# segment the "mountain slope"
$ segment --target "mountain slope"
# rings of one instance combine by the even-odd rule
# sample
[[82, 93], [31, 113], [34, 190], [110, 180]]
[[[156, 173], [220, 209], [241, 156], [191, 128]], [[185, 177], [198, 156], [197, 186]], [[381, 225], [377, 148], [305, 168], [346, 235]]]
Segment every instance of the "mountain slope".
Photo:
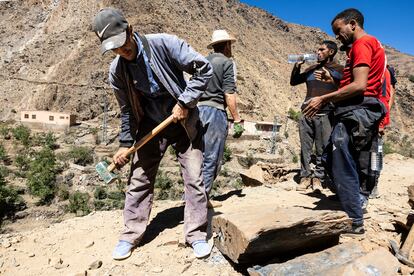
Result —
[[[238, 84], [240, 92], [241, 111], [244, 119], [273, 120], [274, 115], [285, 116], [290, 107], [298, 109], [305, 93], [305, 86], [293, 88], [289, 85], [291, 66], [286, 62], [288, 53], [312, 52], [322, 40], [332, 38], [318, 29], [287, 23], [258, 8], [251, 7], [234, 0], [221, 0], [125, 1], [111, 0], [97, 1], [65, 0], [45, 1], [36, 0], [22, 1], [0, 1], [0, 39], [5, 47], [0, 48], [0, 98], [3, 107], [0, 113], [0, 119], [16, 118], [16, 114], [10, 111], [28, 109], [48, 109], [56, 111], [67, 111], [77, 114], [81, 120], [94, 118], [102, 112], [103, 95], [107, 93], [110, 97], [110, 109], [118, 110], [116, 102], [107, 84], [107, 72], [110, 61], [114, 56], [110, 53], [101, 58], [97, 37], [90, 31], [90, 24], [94, 15], [102, 7], [111, 6], [121, 9], [135, 29], [142, 33], [162, 32], [173, 33], [186, 40], [197, 50], [204, 54], [208, 53], [206, 46], [214, 29], [225, 28], [238, 38], [234, 51], [238, 67]], [[389, 47], [390, 60], [403, 75], [412, 70], [414, 57], [400, 53]], [[399, 106], [401, 110], [396, 113], [400, 121], [405, 121], [413, 102], [413, 84], [403, 79], [404, 92], [400, 94], [405, 104]], [[400, 101], [397, 97], [397, 106]]]

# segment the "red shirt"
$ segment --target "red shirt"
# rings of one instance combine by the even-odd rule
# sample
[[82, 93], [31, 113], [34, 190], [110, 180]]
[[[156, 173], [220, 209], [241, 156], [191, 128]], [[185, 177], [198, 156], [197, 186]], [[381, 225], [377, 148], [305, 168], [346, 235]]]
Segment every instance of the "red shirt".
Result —
[[368, 76], [366, 92], [364, 92], [364, 96], [373, 97], [379, 97], [382, 87], [382, 82], [385, 70], [386, 62], [385, 52], [380, 42], [374, 37], [369, 35], [365, 35], [353, 43], [348, 55], [347, 61], [343, 73], [343, 77], [340, 83], [340, 88], [349, 84], [353, 81], [352, 70], [359, 65], [365, 64], [370, 68]]

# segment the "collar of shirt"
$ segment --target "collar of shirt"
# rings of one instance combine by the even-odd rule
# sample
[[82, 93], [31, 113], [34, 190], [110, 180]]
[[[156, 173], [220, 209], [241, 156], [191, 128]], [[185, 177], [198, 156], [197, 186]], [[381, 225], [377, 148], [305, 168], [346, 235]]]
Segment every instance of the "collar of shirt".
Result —
[[152, 69], [151, 68], [149, 59], [144, 49], [143, 43], [142, 42], [138, 35], [138, 33], [134, 33], [134, 38], [137, 43], [137, 49], [138, 51], [136, 60], [137, 64], [141, 54], [144, 56], [143, 57], [146, 69], [148, 79], [150, 86], [150, 91], [152, 95], [160, 90], [160, 88], [158, 84], [153, 75]]

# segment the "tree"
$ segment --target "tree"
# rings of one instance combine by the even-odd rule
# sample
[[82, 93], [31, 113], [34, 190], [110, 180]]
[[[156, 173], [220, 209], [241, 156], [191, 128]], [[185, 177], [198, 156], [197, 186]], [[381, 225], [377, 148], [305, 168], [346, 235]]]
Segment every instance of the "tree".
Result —
[[55, 180], [56, 175], [57, 171], [56, 164], [56, 158], [54, 153], [51, 149], [47, 147], [43, 147], [41, 151], [35, 154], [34, 159], [30, 163], [27, 182], [30, 193], [36, 196], [40, 197], [39, 204], [49, 204], [54, 197], [56, 189]]
[[2, 220], [5, 216], [9, 216], [12, 215], [17, 211], [22, 209], [25, 205], [23, 200], [18, 194], [16, 190], [11, 187], [8, 187], [2, 170], [0, 170], [0, 225]]
[[29, 128], [23, 125], [19, 125], [14, 129], [12, 131], [14, 137], [23, 144], [23, 145], [28, 146], [30, 142], [30, 133], [31, 133]]

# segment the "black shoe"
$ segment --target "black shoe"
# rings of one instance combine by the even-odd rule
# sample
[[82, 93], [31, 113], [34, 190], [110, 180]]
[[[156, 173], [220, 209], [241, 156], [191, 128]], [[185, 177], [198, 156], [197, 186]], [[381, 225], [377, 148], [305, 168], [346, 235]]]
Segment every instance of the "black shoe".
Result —
[[345, 236], [355, 236], [353, 237], [360, 236], [364, 236], [365, 232], [364, 226], [362, 225], [356, 225], [352, 224], [352, 227], [348, 231], [343, 234]]
[[338, 201], [339, 202], [340, 201], [339, 197], [335, 194], [331, 195], [330, 194], [327, 198], [330, 200], [334, 201]]

